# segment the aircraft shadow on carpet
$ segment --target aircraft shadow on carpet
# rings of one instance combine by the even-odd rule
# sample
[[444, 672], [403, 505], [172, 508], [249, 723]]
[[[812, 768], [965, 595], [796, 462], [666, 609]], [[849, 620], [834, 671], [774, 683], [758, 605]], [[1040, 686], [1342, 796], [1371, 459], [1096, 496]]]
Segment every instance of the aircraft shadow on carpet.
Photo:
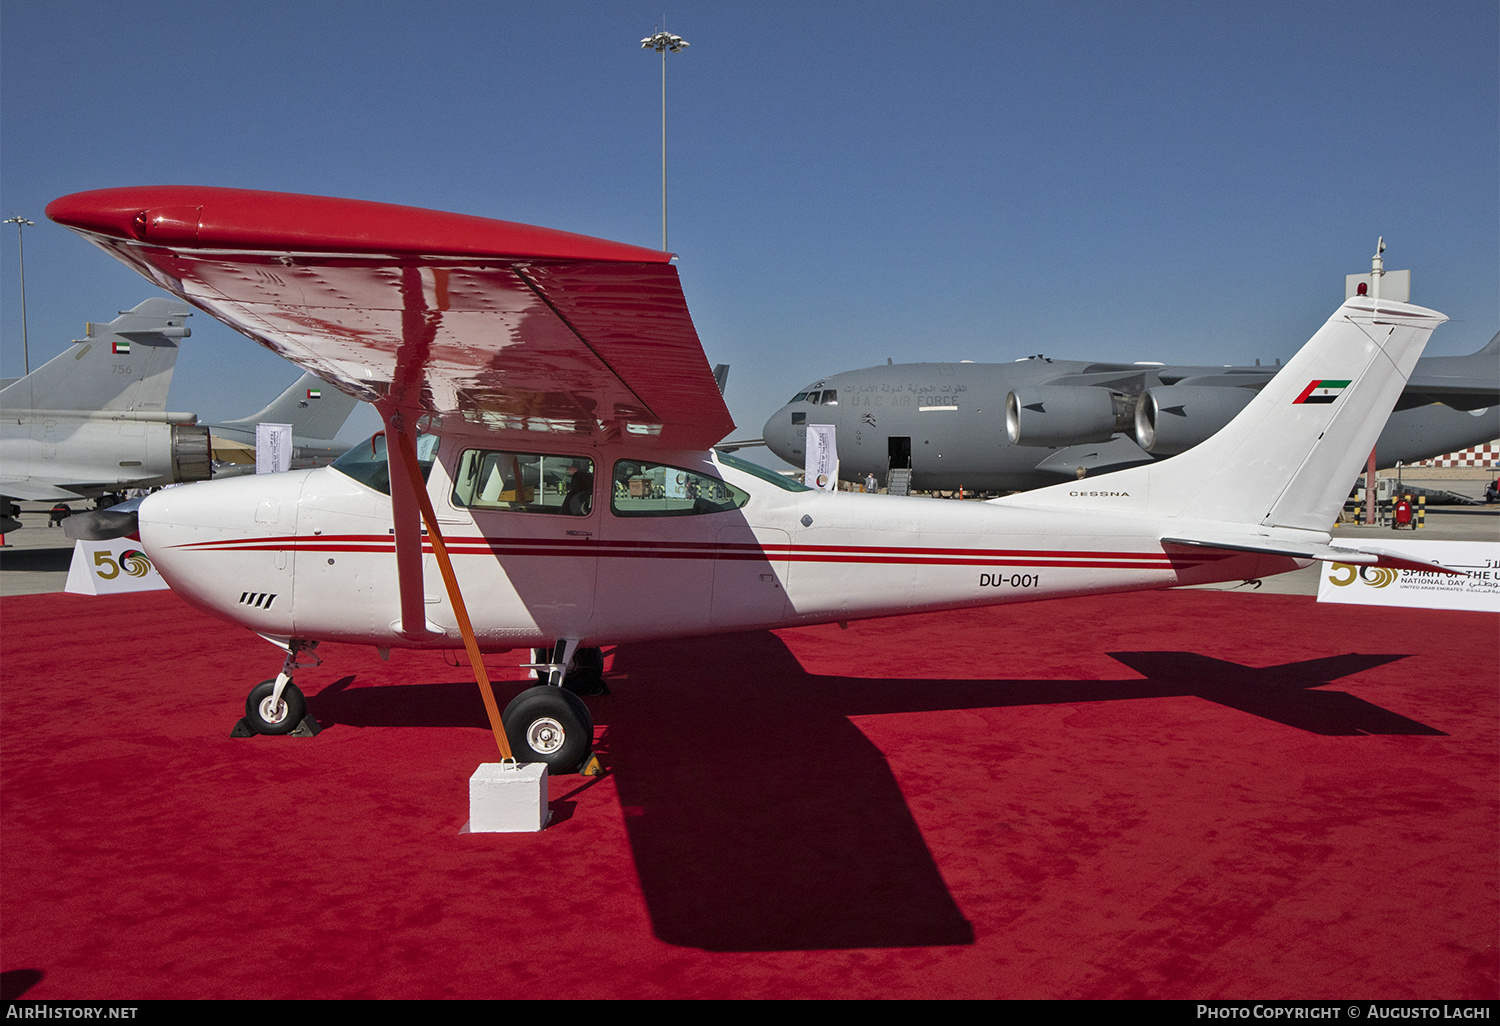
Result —
[[[599, 704], [600, 754], [607, 765], [629, 768], [613, 776], [657, 937], [671, 944], [717, 951], [758, 951], [973, 944], [973, 930], [949, 892], [884, 755], [849, 717], [853, 716], [1193, 696], [1320, 735], [1343, 736], [1374, 734], [1437, 735], [1444, 733], [1343, 692], [1314, 690], [1332, 681], [1405, 657], [1351, 653], [1257, 669], [1189, 652], [1123, 652], [1110, 655], [1146, 678], [1111, 680], [985, 680], [877, 679], [809, 674], [781, 639], [769, 632], [618, 647], [609, 677], [615, 692]], [[324, 726], [470, 726], [483, 729], [487, 722], [472, 682], [359, 688], [347, 676], [309, 698], [310, 710]]]

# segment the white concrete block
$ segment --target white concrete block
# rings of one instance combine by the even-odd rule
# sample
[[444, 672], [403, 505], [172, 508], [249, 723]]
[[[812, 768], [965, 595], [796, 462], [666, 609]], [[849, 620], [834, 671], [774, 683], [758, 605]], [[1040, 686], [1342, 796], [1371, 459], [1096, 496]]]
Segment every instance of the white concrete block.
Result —
[[469, 780], [470, 804], [469, 832], [534, 832], [542, 830], [549, 820], [547, 770], [545, 763], [486, 763], [479, 766]]

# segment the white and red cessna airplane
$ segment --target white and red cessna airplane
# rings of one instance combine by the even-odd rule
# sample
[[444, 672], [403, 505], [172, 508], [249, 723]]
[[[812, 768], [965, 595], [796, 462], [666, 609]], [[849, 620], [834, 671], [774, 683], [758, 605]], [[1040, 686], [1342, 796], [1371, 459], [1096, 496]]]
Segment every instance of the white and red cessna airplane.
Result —
[[[380, 410], [386, 430], [325, 469], [197, 484], [150, 496], [138, 509], [139, 540], [164, 577], [181, 596], [284, 647], [282, 673], [250, 691], [246, 722], [261, 734], [292, 732], [306, 707], [291, 675], [318, 641], [468, 649], [501, 751], [569, 773], [590, 759], [592, 718], [573, 692], [600, 672], [599, 645], [1089, 594], [1261, 578], [1321, 560], [1435, 569], [1387, 550], [1332, 548], [1328, 531], [1441, 313], [1362, 297], [1345, 303], [1236, 419], [1206, 442], [1168, 461], [980, 503], [816, 492], [711, 448], [733, 427], [696, 336], [669, 253], [524, 225], [370, 202], [201, 187], [142, 187], [80, 193], [55, 200], [46, 212], [166, 289]], [[480, 653], [544, 649], [530, 658], [545, 680], [498, 713]]]

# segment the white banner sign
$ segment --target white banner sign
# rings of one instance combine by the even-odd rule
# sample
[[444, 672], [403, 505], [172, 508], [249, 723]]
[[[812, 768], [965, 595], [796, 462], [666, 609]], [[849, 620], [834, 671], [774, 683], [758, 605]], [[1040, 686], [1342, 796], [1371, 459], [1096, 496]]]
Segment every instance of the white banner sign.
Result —
[[838, 466], [834, 425], [808, 424], [806, 428], [804, 483], [819, 490], [832, 491], [837, 490]]
[[1500, 544], [1462, 541], [1410, 541], [1392, 538], [1390, 548], [1417, 558], [1436, 561], [1447, 567], [1465, 572], [1463, 577], [1435, 572], [1364, 567], [1340, 563], [1325, 563], [1320, 566], [1319, 602], [1383, 605], [1500, 612]]
[[259, 423], [256, 427], [256, 474], [284, 472], [290, 470], [292, 451], [292, 426], [288, 424]]
[[68, 593], [98, 595], [167, 589], [168, 586], [141, 548], [140, 542], [127, 538], [105, 541], [76, 541], [65, 589]]

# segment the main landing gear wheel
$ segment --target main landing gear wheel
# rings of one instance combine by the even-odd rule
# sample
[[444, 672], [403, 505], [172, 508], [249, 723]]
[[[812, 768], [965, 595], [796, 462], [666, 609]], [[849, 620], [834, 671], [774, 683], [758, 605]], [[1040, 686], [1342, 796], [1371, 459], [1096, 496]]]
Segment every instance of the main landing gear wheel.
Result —
[[287, 735], [296, 730], [306, 714], [306, 700], [299, 688], [290, 681], [283, 690], [280, 702], [272, 706], [275, 679], [264, 681], [251, 690], [246, 702], [246, 722], [254, 732], [266, 735]]
[[576, 772], [592, 750], [593, 722], [586, 705], [575, 695], [561, 688], [542, 685], [528, 689], [515, 698], [504, 711], [502, 719], [513, 754], [519, 762], [544, 762], [551, 774], [570, 774]]

